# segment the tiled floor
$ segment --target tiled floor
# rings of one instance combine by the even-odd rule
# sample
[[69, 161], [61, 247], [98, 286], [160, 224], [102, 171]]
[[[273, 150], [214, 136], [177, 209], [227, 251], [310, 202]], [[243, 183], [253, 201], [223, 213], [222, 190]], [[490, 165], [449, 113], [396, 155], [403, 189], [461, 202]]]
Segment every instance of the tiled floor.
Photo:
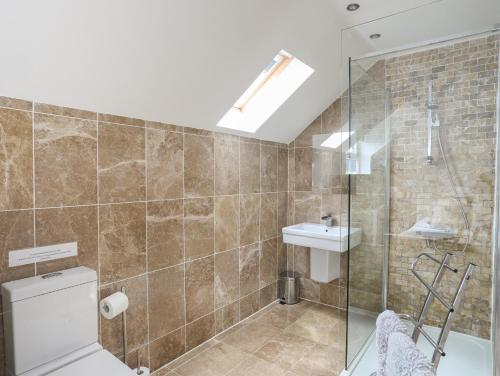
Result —
[[342, 371], [344, 362], [345, 334], [345, 312], [332, 308], [304, 301], [296, 305], [285, 306], [276, 303], [198, 348], [176, 360], [152, 375], [155, 376], [192, 376], [196, 375], [211, 376], [324, 376], [337, 376]]

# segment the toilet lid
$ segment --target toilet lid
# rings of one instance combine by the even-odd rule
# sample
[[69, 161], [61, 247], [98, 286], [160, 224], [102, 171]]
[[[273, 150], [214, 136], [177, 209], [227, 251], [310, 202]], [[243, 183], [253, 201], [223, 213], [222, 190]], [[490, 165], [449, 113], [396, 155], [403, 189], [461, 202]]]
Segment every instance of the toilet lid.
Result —
[[88, 375], [97, 376], [132, 376], [136, 374], [117, 358], [107, 351], [105, 350], [100, 350], [66, 366], [48, 374], [51, 376], [90, 376]]

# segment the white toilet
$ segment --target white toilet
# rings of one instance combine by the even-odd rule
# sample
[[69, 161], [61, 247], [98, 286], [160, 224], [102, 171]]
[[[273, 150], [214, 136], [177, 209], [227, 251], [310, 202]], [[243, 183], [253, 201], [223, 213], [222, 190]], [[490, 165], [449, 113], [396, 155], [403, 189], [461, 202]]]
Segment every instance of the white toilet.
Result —
[[133, 371], [101, 346], [98, 342], [98, 316], [97, 277], [95, 271], [85, 267], [78, 267], [48, 274], [10, 282], [2, 284], [2, 297], [4, 312], [5, 349], [6, 355], [6, 373], [10, 376], [39, 376], [43, 375], [60, 376], [84, 376], [94, 375], [119, 376], [136, 375]]

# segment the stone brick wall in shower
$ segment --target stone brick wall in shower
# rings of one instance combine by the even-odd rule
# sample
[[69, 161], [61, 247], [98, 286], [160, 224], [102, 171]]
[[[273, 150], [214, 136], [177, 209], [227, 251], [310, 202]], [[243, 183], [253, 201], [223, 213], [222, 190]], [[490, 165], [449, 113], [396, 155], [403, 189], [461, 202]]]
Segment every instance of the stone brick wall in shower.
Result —
[[[493, 210], [496, 142], [496, 96], [498, 81], [499, 36], [497, 35], [457, 43], [424, 51], [388, 58], [386, 62], [386, 85], [391, 91], [391, 125], [392, 135], [391, 158], [391, 208], [390, 223], [391, 229], [389, 287], [389, 306], [400, 312], [417, 313], [426, 292], [408, 271], [411, 263], [419, 253], [424, 251], [442, 255], [426, 246], [425, 241], [405, 237], [403, 233], [420, 220], [431, 218], [434, 223], [448, 225], [459, 231], [459, 240], [437, 242], [438, 249], [458, 252], [451, 260], [462, 272], [467, 262], [474, 262], [478, 266], [467, 289], [463, 305], [452, 329], [472, 335], [489, 338], [491, 322], [491, 287]], [[471, 226], [471, 242], [464, 255], [460, 254], [466, 238], [463, 221], [447, 175], [434, 130], [433, 165], [426, 165], [426, 107], [429, 80], [433, 83], [434, 100], [439, 106], [437, 111], [441, 123], [440, 130], [444, 148]], [[443, 281], [442, 293], [452, 297], [460, 276], [447, 273]], [[431, 312], [429, 323], [439, 326], [445, 313], [443, 307], [436, 302]], [[425, 263], [418, 268], [425, 276], [436, 270], [432, 264]]]
[[[124, 286], [130, 299], [128, 319], [129, 360], [134, 365], [137, 350], [153, 371], [277, 299], [277, 273], [286, 268], [286, 249], [279, 235], [287, 220], [288, 184], [288, 149], [286, 145], [183, 127], [0, 97], [0, 248], [2, 255], [0, 266], [0, 283], [84, 264], [98, 271], [100, 296], [104, 297]], [[77, 257], [12, 268], [8, 268], [8, 251], [77, 240], [79, 253]], [[100, 323], [100, 339], [105, 348], [120, 356], [122, 351], [121, 317], [109, 321], [102, 319]]]

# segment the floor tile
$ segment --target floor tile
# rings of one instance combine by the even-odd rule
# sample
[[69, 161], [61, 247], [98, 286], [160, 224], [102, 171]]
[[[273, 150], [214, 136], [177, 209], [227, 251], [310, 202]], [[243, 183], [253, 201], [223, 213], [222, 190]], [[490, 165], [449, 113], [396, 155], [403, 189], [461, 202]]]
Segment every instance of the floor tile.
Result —
[[285, 376], [286, 371], [279, 366], [272, 363], [266, 361], [255, 356], [251, 356], [237, 367], [230, 372], [227, 376], [256, 376], [260, 375], [271, 376]]
[[271, 309], [259, 316], [254, 321], [280, 329], [285, 329], [299, 319], [304, 312], [301, 310], [292, 310], [283, 305], [277, 304]]
[[266, 342], [259, 350], [254, 353], [254, 355], [262, 359], [277, 365], [284, 369], [291, 369], [302, 357], [306, 353], [310, 352], [316, 344], [308, 339], [288, 334], [281, 334], [280, 336], [274, 337]]
[[281, 332], [276, 328], [257, 322], [251, 322], [230, 335], [222, 339], [223, 342], [247, 352], [253, 352], [259, 349], [269, 339], [279, 336]]
[[343, 368], [343, 353], [340, 351], [330, 346], [326, 346], [317, 344], [298, 361], [291, 369], [294, 375], [301, 376], [328, 376], [340, 374]]
[[190, 361], [173, 370], [181, 376], [194, 376], [198, 375], [211, 376], [223, 376], [251, 355], [225, 343], [219, 343], [205, 351]]
[[323, 309], [309, 309], [296, 321], [285, 329], [285, 333], [297, 336], [325, 345], [334, 345], [339, 342], [340, 330], [340, 320], [337, 316], [336, 312]]
[[152, 376], [335, 376], [340, 374], [344, 363], [345, 334], [341, 339], [341, 331], [345, 314], [344, 312], [334, 308], [305, 301], [295, 305], [287, 305], [273, 304], [231, 328], [214, 339], [177, 359], [159, 372], [155, 372]]
[[206, 342], [176, 359], [170, 363], [168, 364], [168, 368], [173, 369], [174, 369], [185, 363], [190, 361], [198, 355], [214, 346], [219, 342], [217, 341], [212, 339], [212, 340]]

